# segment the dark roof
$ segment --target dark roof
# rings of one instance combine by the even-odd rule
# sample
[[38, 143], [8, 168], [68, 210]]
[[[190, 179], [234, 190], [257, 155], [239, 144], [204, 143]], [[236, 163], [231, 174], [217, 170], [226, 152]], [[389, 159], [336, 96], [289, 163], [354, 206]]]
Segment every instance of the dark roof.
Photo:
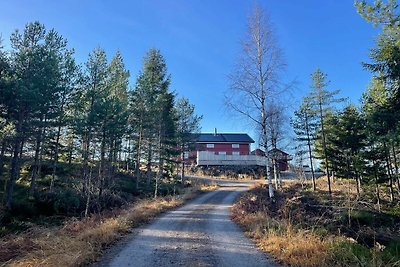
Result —
[[271, 154], [274, 153], [280, 153], [284, 155], [289, 155], [289, 154], [279, 149], [275, 148], [272, 149], [267, 152]]
[[218, 134], [210, 133], [200, 133], [194, 135], [194, 140], [198, 143], [236, 143], [234, 142], [241, 143], [254, 143], [254, 141], [248, 134], [240, 133], [216, 133]]

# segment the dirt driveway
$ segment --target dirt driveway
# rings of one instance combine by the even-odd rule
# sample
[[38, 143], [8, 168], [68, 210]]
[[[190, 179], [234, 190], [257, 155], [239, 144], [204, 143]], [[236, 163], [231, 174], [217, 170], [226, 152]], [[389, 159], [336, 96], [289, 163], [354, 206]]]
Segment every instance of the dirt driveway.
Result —
[[237, 182], [221, 181], [219, 190], [205, 194], [186, 205], [174, 211], [170, 211], [149, 225], [141, 228], [125, 243], [110, 251], [106, 257], [97, 266], [184, 266], [277, 266], [264, 255], [258, 251], [255, 246], [230, 219], [230, 208], [234, 200], [242, 191], [247, 190], [251, 183], [247, 182]]

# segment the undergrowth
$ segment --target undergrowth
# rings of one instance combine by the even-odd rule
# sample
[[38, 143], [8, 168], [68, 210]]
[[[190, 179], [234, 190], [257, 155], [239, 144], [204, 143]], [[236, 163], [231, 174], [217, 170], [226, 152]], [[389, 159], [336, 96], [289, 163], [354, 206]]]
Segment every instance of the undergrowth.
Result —
[[333, 192], [332, 197], [326, 197], [325, 192], [321, 191], [313, 192], [307, 188], [303, 188], [298, 184], [289, 184], [281, 191], [277, 193], [272, 201], [268, 196], [268, 189], [265, 185], [254, 188], [240, 197], [232, 208], [232, 217], [244, 230], [246, 234], [254, 239], [260, 249], [271, 254], [280, 263], [291, 266], [400, 266], [400, 217], [383, 212], [379, 213], [372, 208], [367, 209], [363, 203], [355, 203], [353, 192], [343, 191], [349, 189], [344, 182], [336, 181], [338, 185]]
[[136, 202], [123, 207], [105, 211], [98, 214], [94, 214], [88, 218], [80, 219], [73, 218], [65, 221], [63, 225], [50, 227], [46, 226], [35, 225], [15, 234], [10, 234], [0, 239], [0, 266], [80, 266], [85, 265], [97, 259], [105, 248], [118, 240], [123, 236], [129, 233], [131, 229], [149, 221], [155, 218], [158, 214], [179, 206], [199, 193], [215, 189], [216, 185], [195, 185], [187, 187], [181, 195], [159, 197], [156, 199], [150, 198], [137, 200]]

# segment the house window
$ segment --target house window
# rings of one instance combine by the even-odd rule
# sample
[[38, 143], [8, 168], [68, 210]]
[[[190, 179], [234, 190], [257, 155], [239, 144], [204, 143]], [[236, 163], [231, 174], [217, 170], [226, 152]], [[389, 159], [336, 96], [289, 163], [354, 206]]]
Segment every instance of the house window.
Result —
[[239, 148], [241, 146], [238, 144], [232, 144], [232, 148]]
[[240, 152], [236, 151], [232, 152], [232, 155], [236, 155], [236, 156], [240, 155]]
[[189, 152], [184, 152], [184, 159], [188, 159], [189, 157]]
[[214, 144], [207, 144], [206, 147], [209, 148], [214, 148]]
[[218, 152], [219, 155], [226, 155], [226, 152]]

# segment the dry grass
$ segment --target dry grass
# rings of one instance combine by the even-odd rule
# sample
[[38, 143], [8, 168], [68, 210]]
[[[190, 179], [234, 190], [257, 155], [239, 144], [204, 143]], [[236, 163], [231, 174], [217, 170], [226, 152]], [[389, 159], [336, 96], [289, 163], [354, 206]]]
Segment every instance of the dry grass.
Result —
[[330, 252], [329, 248], [330, 246], [329, 242], [324, 241], [316, 235], [306, 233], [306, 232], [299, 231], [297, 232], [283, 234], [271, 233], [267, 236], [264, 236], [257, 241], [257, 243], [260, 248], [273, 254], [279, 261], [291, 266], [332, 266], [327, 262]]
[[[325, 191], [320, 189], [322, 185], [326, 186], [326, 181], [320, 179], [317, 186], [318, 190], [314, 192], [295, 183], [285, 183], [282, 191], [277, 193], [273, 202], [268, 196], [268, 190], [266, 186], [255, 187], [240, 197], [232, 209], [232, 217], [244, 230], [247, 235], [254, 239], [260, 249], [271, 254], [278, 262], [291, 266], [399, 266], [399, 252], [395, 249], [383, 251], [380, 244], [390, 245], [391, 242], [397, 242], [399, 221], [394, 220], [386, 215], [377, 213], [372, 205], [364, 204], [371, 199], [358, 199], [353, 181], [343, 180], [336, 180], [332, 185], [332, 193], [331, 197]], [[347, 223], [347, 210], [352, 211], [352, 223]], [[356, 213], [361, 210], [365, 213]]]
[[201, 192], [215, 189], [215, 185], [211, 185], [203, 186], [199, 185], [188, 189], [186, 193], [182, 196], [174, 197], [161, 197], [154, 199], [140, 200], [125, 209], [110, 211], [106, 214], [96, 215], [86, 219], [69, 221], [64, 226], [51, 229], [34, 227], [28, 231], [18, 235], [10, 236], [0, 241], [0, 266], [81, 266], [92, 262], [101, 255], [102, 250], [115, 242], [125, 234], [129, 233], [132, 228], [138, 226], [151, 220], [161, 213], [181, 205]]
[[244, 216], [236, 217], [235, 219], [244, 229], [247, 236], [254, 238], [258, 247], [262, 250], [273, 255], [276, 260], [281, 263], [292, 266], [330, 266], [326, 261], [329, 256], [331, 243], [327, 240], [323, 240], [318, 236], [308, 231], [296, 229], [296, 231], [291, 225], [284, 224], [267, 216], [265, 212], [258, 212]]

